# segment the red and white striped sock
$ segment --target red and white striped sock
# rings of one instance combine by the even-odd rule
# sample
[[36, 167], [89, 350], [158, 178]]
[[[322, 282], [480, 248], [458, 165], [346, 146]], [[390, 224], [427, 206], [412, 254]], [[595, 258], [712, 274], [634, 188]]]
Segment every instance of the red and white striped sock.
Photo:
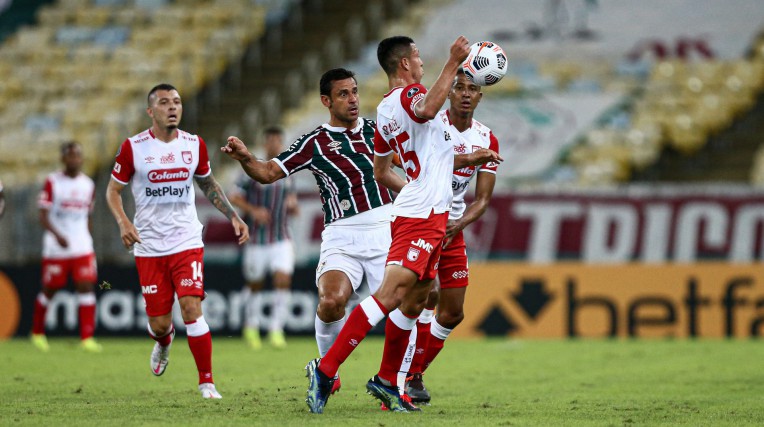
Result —
[[186, 322], [188, 342], [189, 347], [195, 360], [199, 376], [199, 384], [206, 383], [213, 383], [212, 370], [212, 343], [210, 329], [203, 316], [192, 322]]
[[33, 318], [32, 333], [37, 335], [41, 334], [45, 334], [45, 323], [48, 305], [49, 301], [47, 297], [41, 291], [35, 300]]
[[94, 335], [96, 314], [96, 298], [95, 293], [91, 292], [78, 294], [78, 303], [79, 307], [78, 311], [79, 317], [80, 339], [83, 340], [90, 338]]
[[352, 311], [334, 343], [326, 354], [321, 360], [319, 368], [324, 374], [330, 377], [334, 377], [340, 366], [365, 337], [371, 329], [375, 325], [384, 318], [387, 313], [383, 305], [373, 295], [366, 298]]
[[415, 349], [416, 339], [416, 331], [415, 326], [417, 317], [410, 318], [398, 309], [390, 313], [386, 322], [385, 335], [385, 341], [381, 365], [380, 364], [379, 377], [399, 386], [401, 381], [405, 382], [405, 378], [409, 371]]
[[170, 328], [166, 334], [162, 336], [157, 336], [155, 332], [151, 328], [150, 324], [148, 324], [147, 327], [148, 332], [151, 338], [157, 342], [162, 346], [165, 347], [169, 346], [172, 342], [173, 338], [174, 325], [170, 324]]

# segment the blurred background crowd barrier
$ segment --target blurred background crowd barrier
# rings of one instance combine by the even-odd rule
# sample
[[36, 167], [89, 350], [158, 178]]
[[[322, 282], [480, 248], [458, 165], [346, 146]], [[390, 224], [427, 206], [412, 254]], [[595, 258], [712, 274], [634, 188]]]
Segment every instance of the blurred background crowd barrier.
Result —
[[[240, 173], [238, 165], [221, 156], [218, 149], [228, 135], [239, 135], [255, 149], [265, 125], [282, 124], [290, 141], [324, 122], [328, 115], [319, 100], [318, 79], [324, 70], [344, 65], [358, 73], [362, 115], [372, 118], [388, 83], [374, 56], [379, 39], [402, 33], [415, 39], [425, 62], [425, 85], [429, 85], [439, 72], [451, 42], [461, 33], [472, 41], [491, 40], [501, 45], [509, 56], [509, 74], [497, 85], [487, 88], [475, 117], [494, 130], [506, 161], [499, 168], [496, 191], [486, 215], [466, 230], [472, 274], [465, 324], [456, 330], [462, 336], [568, 337], [573, 336], [759, 336], [764, 299], [764, 137], [764, 10], [758, 0], [695, 0], [619, 2], [588, 0], [117, 0], [0, 0], [0, 175], [8, 205], [0, 229], [0, 336], [28, 333], [32, 301], [38, 288], [42, 230], [37, 223], [36, 199], [45, 175], [59, 167], [58, 144], [73, 138], [83, 144], [87, 171], [97, 182], [94, 236], [100, 279], [112, 282], [113, 290], [99, 292], [99, 334], [141, 334], [145, 321], [131, 255], [125, 251], [103, 197], [118, 144], [149, 126], [145, 94], [155, 83], [168, 82], [179, 88], [185, 106], [182, 128], [205, 138], [216, 176], [227, 187]], [[209, 321], [212, 328], [234, 332], [241, 326], [239, 255], [230, 226], [201, 196], [197, 203], [205, 230]], [[292, 224], [298, 263], [289, 333], [311, 333], [315, 302], [314, 273], [323, 225], [314, 178], [305, 172], [295, 176], [302, 211]], [[48, 320], [52, 333], [74, 334], [74, 294], [60, 292]]]

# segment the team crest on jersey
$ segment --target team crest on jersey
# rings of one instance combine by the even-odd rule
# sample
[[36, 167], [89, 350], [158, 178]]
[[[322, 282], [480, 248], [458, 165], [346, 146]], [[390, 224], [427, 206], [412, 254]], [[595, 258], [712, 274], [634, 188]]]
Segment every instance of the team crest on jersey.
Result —
[[415, 262], [418, 258], [421, 250], [413, 248], [409, 248], [407, 255], [407, 259], [412, 262]]
[[351, 202], [345, 199], [340, 202], [340, 207], [344, 210], [349, 210], [351, 207]]
[[409, 89], [406, 95], [409, 98], [415, 97], [414, 96], [421, 90], [417, 87], [411, 87], [413, 88]]
[[175, 163], [175, 158], [173, 153], [169, 153], [160, 157], [160, 163], [162, 164]]
[[192, 152], [190, 151], [182, 151], [182, 158], [185, 164], [191, 164], [193, 160]]
[[119, 163], [115, 163], [114, 170], [116, 173], [120, 173], [121, 171], [121, 164]]

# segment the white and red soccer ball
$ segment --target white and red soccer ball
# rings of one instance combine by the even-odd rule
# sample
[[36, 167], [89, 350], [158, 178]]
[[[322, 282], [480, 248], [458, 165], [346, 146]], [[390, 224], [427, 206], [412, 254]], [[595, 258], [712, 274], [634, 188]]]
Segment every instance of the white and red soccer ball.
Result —
[[498, 44], [488, 41], [481, 41], [471, 45], [469, 55], [462, 65], [462, 69], [469, 80], [480, 86], [489, 86], [498, 82], [503, 78], [507, 71], [508, 65], [508, 59], [504, 51]]

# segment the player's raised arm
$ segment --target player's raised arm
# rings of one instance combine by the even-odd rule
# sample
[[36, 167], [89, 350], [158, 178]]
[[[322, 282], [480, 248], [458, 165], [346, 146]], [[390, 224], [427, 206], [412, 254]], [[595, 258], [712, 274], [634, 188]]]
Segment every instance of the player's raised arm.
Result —
[[237, 136], [230, 136], [225, 146], [221, 147], [221, 151], [233, 159], [238, 161], [247, 175], [256, 181], [263, 184], [269, 184], [286, 177], [286, 173], [273, 161], [264, 161], [256, 158], [253, 154], [249, 152], [245, 144]]
[[437, 114], [443, 105], [451, 89], [457, 71], [470, 52], [470, 45], [468, 40], [463, 36], [459, 36], [451, 46], [449, 58], [446, 62], [440, 74], [423, 99], [414, 106], [414, 111], [417, 117], [429, 120], [433, 119]]
[[469, 154], [459, 154], [454, 156], [454, 170], [458, 170], [465, 167], [481, 165], [490, 162], [494, 162], [499, 163], [503, 161], [503, 158], [496, 152], [492, 150], [484, 148], [481, 148]]

